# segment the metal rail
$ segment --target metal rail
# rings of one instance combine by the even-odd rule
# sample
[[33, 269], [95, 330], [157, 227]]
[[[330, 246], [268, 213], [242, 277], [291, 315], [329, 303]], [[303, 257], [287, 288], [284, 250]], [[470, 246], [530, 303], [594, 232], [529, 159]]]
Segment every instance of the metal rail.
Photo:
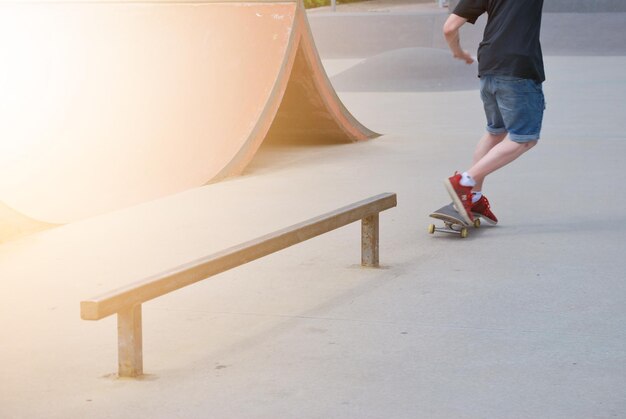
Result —
[[270, 254], [317, 236], [360, 220], [362, 221], [361, 246], [361, 265], [368, 267], [379, 267], [379, 213], [397, 205], [397, 198], [395, 193], [385, 193], [353, 204], [230, 248], [177, 267], [171, 270], [81, 302], [81, 318], [85, 320], [99, 320], [116, 313], [118, 318], [118, 376], [123, 377], [136, 377], [143, 374], [142, 325], [142, 316], [141, 305], [145, 302]]

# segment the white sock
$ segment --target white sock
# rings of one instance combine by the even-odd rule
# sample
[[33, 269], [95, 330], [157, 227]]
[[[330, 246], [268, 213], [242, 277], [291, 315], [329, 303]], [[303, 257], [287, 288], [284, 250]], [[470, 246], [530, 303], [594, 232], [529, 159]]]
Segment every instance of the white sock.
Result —
[[467, 187], [473, 187], [476, 185], [476, 181], [466, 172], [463, 172], [461, 176], [460, 184]]
[[482, 196], [482, 192], [480, 191], [474, 191], [472, 197], [472, 203], [477, 203], [475, 202], [479, 201]]

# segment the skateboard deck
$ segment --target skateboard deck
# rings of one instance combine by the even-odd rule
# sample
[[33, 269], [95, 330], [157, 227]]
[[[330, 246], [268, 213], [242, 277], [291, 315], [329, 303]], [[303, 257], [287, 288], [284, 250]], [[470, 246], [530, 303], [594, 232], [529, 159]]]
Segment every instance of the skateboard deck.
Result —
[[439, 227], [434, 224], [429, 224], [428, 232], [431, 234], [438, 232], [453, 234], [457, 234], [462, 238], [466, 238], [469, 233], [468, 227], [472, 226], [476, 228], [480, 226], [480, 219], [476, 217], [473, 224], [468, 224], [460, 215], [454, 207], [453, 202], [434, 211], [429, 215], [430, 217], [444, 222], [444, 227]]

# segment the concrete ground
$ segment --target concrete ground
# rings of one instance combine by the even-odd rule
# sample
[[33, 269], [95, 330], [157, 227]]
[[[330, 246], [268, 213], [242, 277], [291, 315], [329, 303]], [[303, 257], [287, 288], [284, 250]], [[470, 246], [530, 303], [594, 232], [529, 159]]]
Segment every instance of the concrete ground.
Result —
[[[623, 159], [626, 154], [626, 53], [589, 48], [587, 54], [546, 53], [546, 113], [540, 146], [487, 180], [485, 191], [502, 223], [470, 232], [469, 239], [427, 235], [428, 213], [448, 200], [441, 181], [454, 170], [466, 167], [484, 124], [474, 69], [446, 66], [443, 53], [410, 36], [383, 38], [375, 51], [355, 44], [361, 55], [342, 55], [323, 39], [334, 31], [360, 31], [364, 20], [376, 13], [391, 35], [404, 26], [397, 21], [426, 13], [433, 21], [445, 18], [445, 10], [413, 11], [396, 6], [393, 11], [341, 10], [337, 16], [321, 9], [309, 15], [324, 62], [347, 108], [368, 127], [385, 135], [367, 143], [317, 147], [265, 147], [243, 176], [0, 245], [0, 418], [358, 418], [626, 418], [626, 259], [626, 198], [623, 192]], [[356, 223], [143, 305], [145, 375], [142, 380], [117, 379], [115, 318], [90, 323], [79, 319], [79, 301], [193, 259], [385, 191], [398, 193], [399, 206], [381, 214], [381, 269], [359, 268], [359, 227]], [[414, 79], [404, 66], [424, 70], [423, 56], [437, 61], [436, 75], [429, 83]], [[567, 51], [590, 43], [583, 30], [569, 27]], [[597, 14], [592, 17], [609, 26], [625, 15]], [[559, 16], [549, 14], [546, 19], [559, 23]]]

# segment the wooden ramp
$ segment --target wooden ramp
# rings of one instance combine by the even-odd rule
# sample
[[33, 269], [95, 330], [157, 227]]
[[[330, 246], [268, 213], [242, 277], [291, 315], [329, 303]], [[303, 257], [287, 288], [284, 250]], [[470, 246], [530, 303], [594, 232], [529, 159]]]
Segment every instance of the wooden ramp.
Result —
[[323, 69], [312, 38], [304, 7], [299, 1], [246, 2], [168, 1], [139, 2], [135, 1], [44, 2], [27, 1], [0, 3], [0, 49], [4, 52], [0, 75], [0, 204], [13, 210], [0, 212], [0, 242], [11, 237], [8, 232], [37, 230], [22, 226], [12, 230], [13, 219], [30, 220], [37, 226], [66, 223], [144, 202], [241, 173], [267, 138], [289, 141], [354, 142], [378, 136], [359, 123], [340, 102]]

